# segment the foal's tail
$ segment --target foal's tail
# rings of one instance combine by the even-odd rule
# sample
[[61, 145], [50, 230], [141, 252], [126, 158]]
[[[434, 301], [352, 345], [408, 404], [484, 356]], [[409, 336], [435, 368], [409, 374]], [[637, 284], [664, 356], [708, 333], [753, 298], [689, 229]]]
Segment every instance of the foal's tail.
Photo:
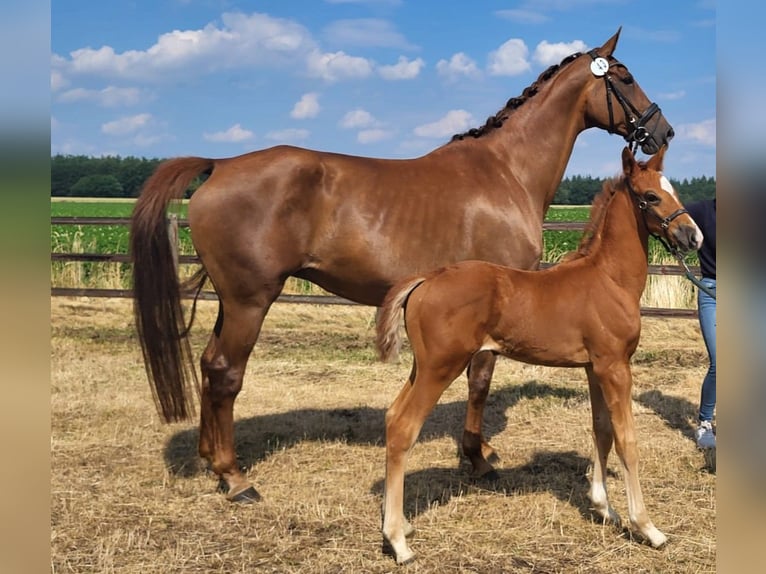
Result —
[[[180, 199], [194, 178], [214, 167], [214, 160], [194, 157], [171, 159], [161, 164], [144, 185], [143, 190], [135, 205], [132, 216], [130, 239], [133, 268], [133, 287], [135, 323], [147, 373], [157, 407], [166, 422], [188, 419], [194, 412], [192, 387], [198, 388], [198, 380], [187, 335], [188, 329], [184, 322], [179, 282], [167, 226], [166, 211], [172, 199]], [[207, 277], [203, 269], [186, 285], [195, 284], [199, 290]], [[194, 317], [192, 312], [189, 328]]]
[[387, 362], [397, 357], [401, 347], [401, 337], [400, 326], [403, 320], [404, 308], [410, 294], [426, 279], [423, 277], [417, 277], [396, 284], [388, 292], [382, 305], [376, 315], [376, 344], [381, 361]]

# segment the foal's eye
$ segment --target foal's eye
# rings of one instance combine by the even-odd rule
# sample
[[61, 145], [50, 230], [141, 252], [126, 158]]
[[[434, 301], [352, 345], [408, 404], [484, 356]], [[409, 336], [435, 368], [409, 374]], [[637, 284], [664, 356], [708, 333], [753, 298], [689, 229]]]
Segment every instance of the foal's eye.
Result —
[[644, 197], [646, 202], [650, 204], [657, 205], [660, 201], [660, 199], [658, 195], [653, 192], [647, 192]]
[[632, 84], [634, 83], [634, 79], [632, 75], [633, 74], [628, 73], [623, 79], [622, 77], [622, 82], [625, 84]]

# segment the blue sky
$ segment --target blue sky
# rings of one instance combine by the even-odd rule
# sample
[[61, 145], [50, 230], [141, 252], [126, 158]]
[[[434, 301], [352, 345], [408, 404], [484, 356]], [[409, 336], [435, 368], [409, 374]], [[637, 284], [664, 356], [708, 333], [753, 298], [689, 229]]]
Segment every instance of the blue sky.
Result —
[[[538, 77], [540, 72], [570, 53], [598, 46], [623, 26], [615, 56], [627, 65], [649, 97], [658, 103], [677, 133], [666, 159], [666, 174], [677, 179], [716, 174], [716, 14], [714, 1], [553, 0], [450, 2], [431, 0], [337, 0], [243, 1], [221, 0], [81, 0], [51, 4], [51, 153], [171, 158], [180, 155], [227, 157], [282, 143], [357, 155], [396, 158], [420, 156], [449, 140], [451, 135], [481, 124]], [[590, 129], [579, 136], [566, 173], [604, 177], [618, 173], [622, 138]]]

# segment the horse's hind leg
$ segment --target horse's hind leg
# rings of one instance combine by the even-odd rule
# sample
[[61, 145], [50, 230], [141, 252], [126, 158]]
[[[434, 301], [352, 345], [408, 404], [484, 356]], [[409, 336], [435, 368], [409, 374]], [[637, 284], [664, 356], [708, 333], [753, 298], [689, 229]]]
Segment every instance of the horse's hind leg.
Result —
[[468, 370], [468, 382], [469, 392], [464, 430], [462, 440], [463, 453], [471, 462], [475, 476], [493, 480], [497, 479], [497, 473], [487, 459], [491, 458], [495, 453], [494, 449], [485, 441], [482, 431], [483, 415], [486, 402], [496, 361], [495, 355], [487, 350], [476, 354], [471, 361]]
[[600, 383], [605, 403], [609, 410], [614, 439], [615, 449], [622, 463], [626, 488], [630, 521], [633, 527], [637, 530], [656, 548], [665, 544], [667, 537], [654, 526], [646, 511], [638, 475], [638, 452], [631, 398], [632, 377], [628, 360], [599, 367], [594, 364], [594, 375]]
[[613, 445], [613, 432], [610, 415], [598, 380], [591, 368], [585, 368], [588, 378], [593, 427], [593, 438], [595, 454], [593, 460], [593, 470], [589, 495], [594, 509], [605, 520], [620, 525], [621, 521], [620, 517], [609, 504], [606, 485], [606, 472], [608, 456]]
[[233, 406], [241, 387], [247, 361], [258, 336], [269, 305], [257, 305], [226, 301], [222, 303], [225, 317], [216, 324], [216, 329], [203, 356], [202, 367], [203, 382], [201, 401], [200, 453], [208, 459], [211, 468], [222, 482], [222, 486], [230, 501], [247, 502], [260, 499], [260, 495], [247, 481], [238, 464], [234, 444]]
[[200, 423], [198, 449], [199, 455], [206, 460], [212, 466], [215, 430], [215, 422], [210, 397], [210, 387], [209, 368], [218, 351], [220, 334], [223, 322], [223, 308], [219, 302], [218, 314], [215, 326], [207, 345], [200, 359], [200, 364], [202, 379], [201, 383], [200, 410]]

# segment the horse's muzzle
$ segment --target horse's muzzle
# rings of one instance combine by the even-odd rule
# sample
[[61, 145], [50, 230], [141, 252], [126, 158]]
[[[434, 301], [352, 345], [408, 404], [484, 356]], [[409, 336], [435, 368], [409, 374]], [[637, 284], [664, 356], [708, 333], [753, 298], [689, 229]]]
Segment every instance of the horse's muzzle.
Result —
[[[635, 138], [639, 143], [642, 152], [648, 155], [653, 155], [658, 152], [662, 145], [668, 145], [675, 134], [673, 129], [669, 124], [664, 133], [657, 133], [658, 130], [651, 133], [645, 132], [643, 139]], [[645, 130], [645, 128], [638, 128], [637, 131], [641, 130]]]

